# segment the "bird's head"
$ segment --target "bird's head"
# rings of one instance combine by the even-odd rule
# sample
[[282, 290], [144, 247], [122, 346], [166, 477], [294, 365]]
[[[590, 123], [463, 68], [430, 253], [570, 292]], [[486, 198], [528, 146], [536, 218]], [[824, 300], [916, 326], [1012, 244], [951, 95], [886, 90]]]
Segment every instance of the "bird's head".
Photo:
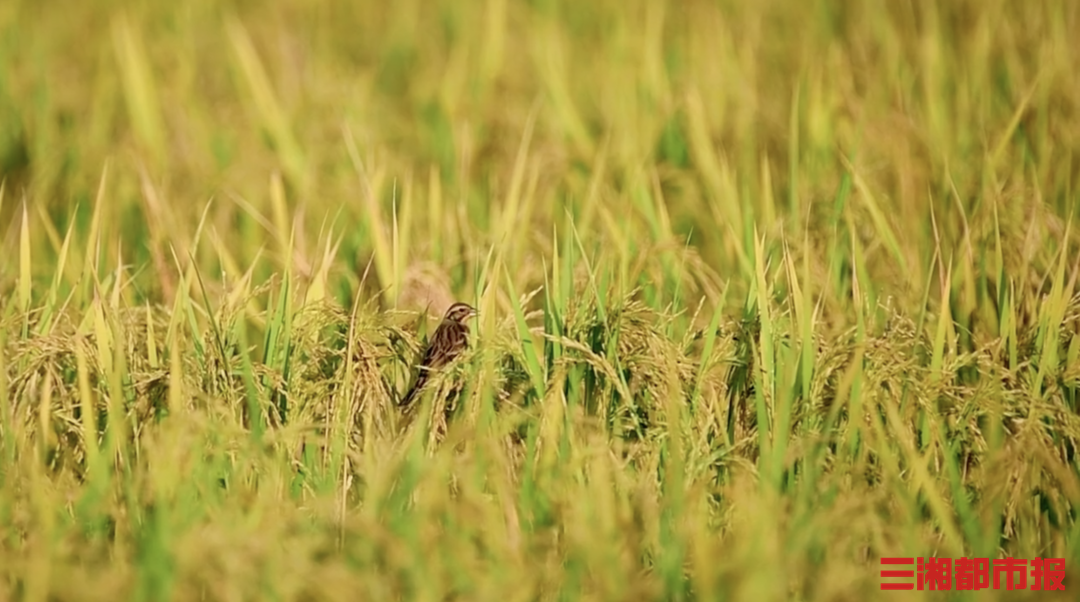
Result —
[[448, 309], [445, 315], [446, 320], [462, 323], [477, 315], [477, 310], [466, 303], [458, 302], [451, 305]]

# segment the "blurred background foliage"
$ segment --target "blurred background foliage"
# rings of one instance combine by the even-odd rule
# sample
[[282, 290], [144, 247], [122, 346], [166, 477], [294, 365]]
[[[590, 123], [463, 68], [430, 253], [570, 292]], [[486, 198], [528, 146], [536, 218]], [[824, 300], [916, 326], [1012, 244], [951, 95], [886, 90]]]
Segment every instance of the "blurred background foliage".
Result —
[[[882, 8], [859, 4], [762, 2], [752, 6], [723, 2], [574, 4], [493, 0], [471, 3], [235, 2], [7, 3], [0, 16], [0, 162], [7, 189], [3, 218], [9, 234], [21, 200], [62, 235], [70, 223], [87, 223], [107, 164], [111, 165], [101, 220], [110, 236], [128, 239], [126, 262], [165, 268], [168, 242], [189, 239], [211, 197], [207, 226], [249, 242], [268, 235], [251, 213], [271, 217], [268, 175], [279, 169], [288, 185], [286, 215], [298, 215], [298, 262], [313, 252], [320, 229], [330, 224], [343, 234], [344, 280], [353, 282], [376, 243], [356, 162], [367, 172], [379, 214], [388, 224], [396, 203], [404, 264], [428, 259], [449, 270], [456, 289], [499, 233], [492, 227], [509, 193], [519, 145], [531, 133], [523, 176], [530, 235], [514, 241], [535, 285], [550, 228], [570, 213], [588, 241], [616, 239], [632, 253], [688, 241], [717, 274], [736, 274], [756, 230], [776, 241], [782, 231], [799, 247], [806, 231], [827, 244], [846, 235], [836, 210], [849, 211], [876, 281], [891, 293], [918, 299], [936, 248], [949, 257], [969, 240], [993, 237], [993, 206], [1003, 233], [1005, 259], [1032, 259], [1022, 244], [1029, 230], [1060, 237], [1075, 202], [1077, 81], [1072, 35], [1076, 10], [1066, 3], [892, 3]], [[144, 270], [136, 290], [153, 299], [167, 276]], [[237, 265], [252, 263], [261, 245], [228, 245]], [[835, 203], [854, 176], [865, 202]], [[208, 244], [196, 250], [200, 263], [215, 268], [216, 251]], [[57, 247], [40, 235], [33, 240], [46, 254]], [[263, 277], [283, 259], [261, 264]]]

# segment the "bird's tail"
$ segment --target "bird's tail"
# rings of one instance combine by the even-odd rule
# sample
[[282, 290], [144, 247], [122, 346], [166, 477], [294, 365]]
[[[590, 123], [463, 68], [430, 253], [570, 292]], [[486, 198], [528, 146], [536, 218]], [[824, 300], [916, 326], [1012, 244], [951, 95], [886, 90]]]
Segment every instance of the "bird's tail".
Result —
[[427, 379], [425, 372], [421, 371], [415, 383], [409, 390], [405, 396], [401, 399], [398, 405], [402, 407], [406, 407], [412, 404], [416, 397], [420, 392]]

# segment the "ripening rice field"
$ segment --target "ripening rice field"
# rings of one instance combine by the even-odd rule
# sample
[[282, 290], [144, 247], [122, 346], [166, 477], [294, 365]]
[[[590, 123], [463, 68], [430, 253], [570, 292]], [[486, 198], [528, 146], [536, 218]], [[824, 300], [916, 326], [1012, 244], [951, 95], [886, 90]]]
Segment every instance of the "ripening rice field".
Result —
[[[8, 0], [0, 12], [0, 600], [54, 601], [579, 600], [1074, 600], [1080, 587], [1080, 4], [1047, 0], [860, 3], [606, 0], [167, 2]], [[892, 557], [1055, 559], [1064, 591], [961, 590], [888, 592], [880, 560]], [[433, 371], [413, 403], [401, 405], [444, 313], [456, 301], [478, 309], [455, 358]]]

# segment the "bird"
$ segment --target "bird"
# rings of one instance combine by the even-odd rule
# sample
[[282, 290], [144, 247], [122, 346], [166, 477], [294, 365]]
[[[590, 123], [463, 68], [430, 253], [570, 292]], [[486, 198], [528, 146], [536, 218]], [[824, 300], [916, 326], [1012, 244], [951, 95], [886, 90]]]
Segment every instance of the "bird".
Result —
[[448, 364], [465, 350], [468, 344], [469, 327], [466, 322], [477, 315], [477, 310], [466, 303], [456, 302], [448, 308], [440, 324], [433, 334], [419, 363], [417, 376], [414, 384], [398, 404], [403, 407], [409, 406], [424, 386], [432, 372]]

